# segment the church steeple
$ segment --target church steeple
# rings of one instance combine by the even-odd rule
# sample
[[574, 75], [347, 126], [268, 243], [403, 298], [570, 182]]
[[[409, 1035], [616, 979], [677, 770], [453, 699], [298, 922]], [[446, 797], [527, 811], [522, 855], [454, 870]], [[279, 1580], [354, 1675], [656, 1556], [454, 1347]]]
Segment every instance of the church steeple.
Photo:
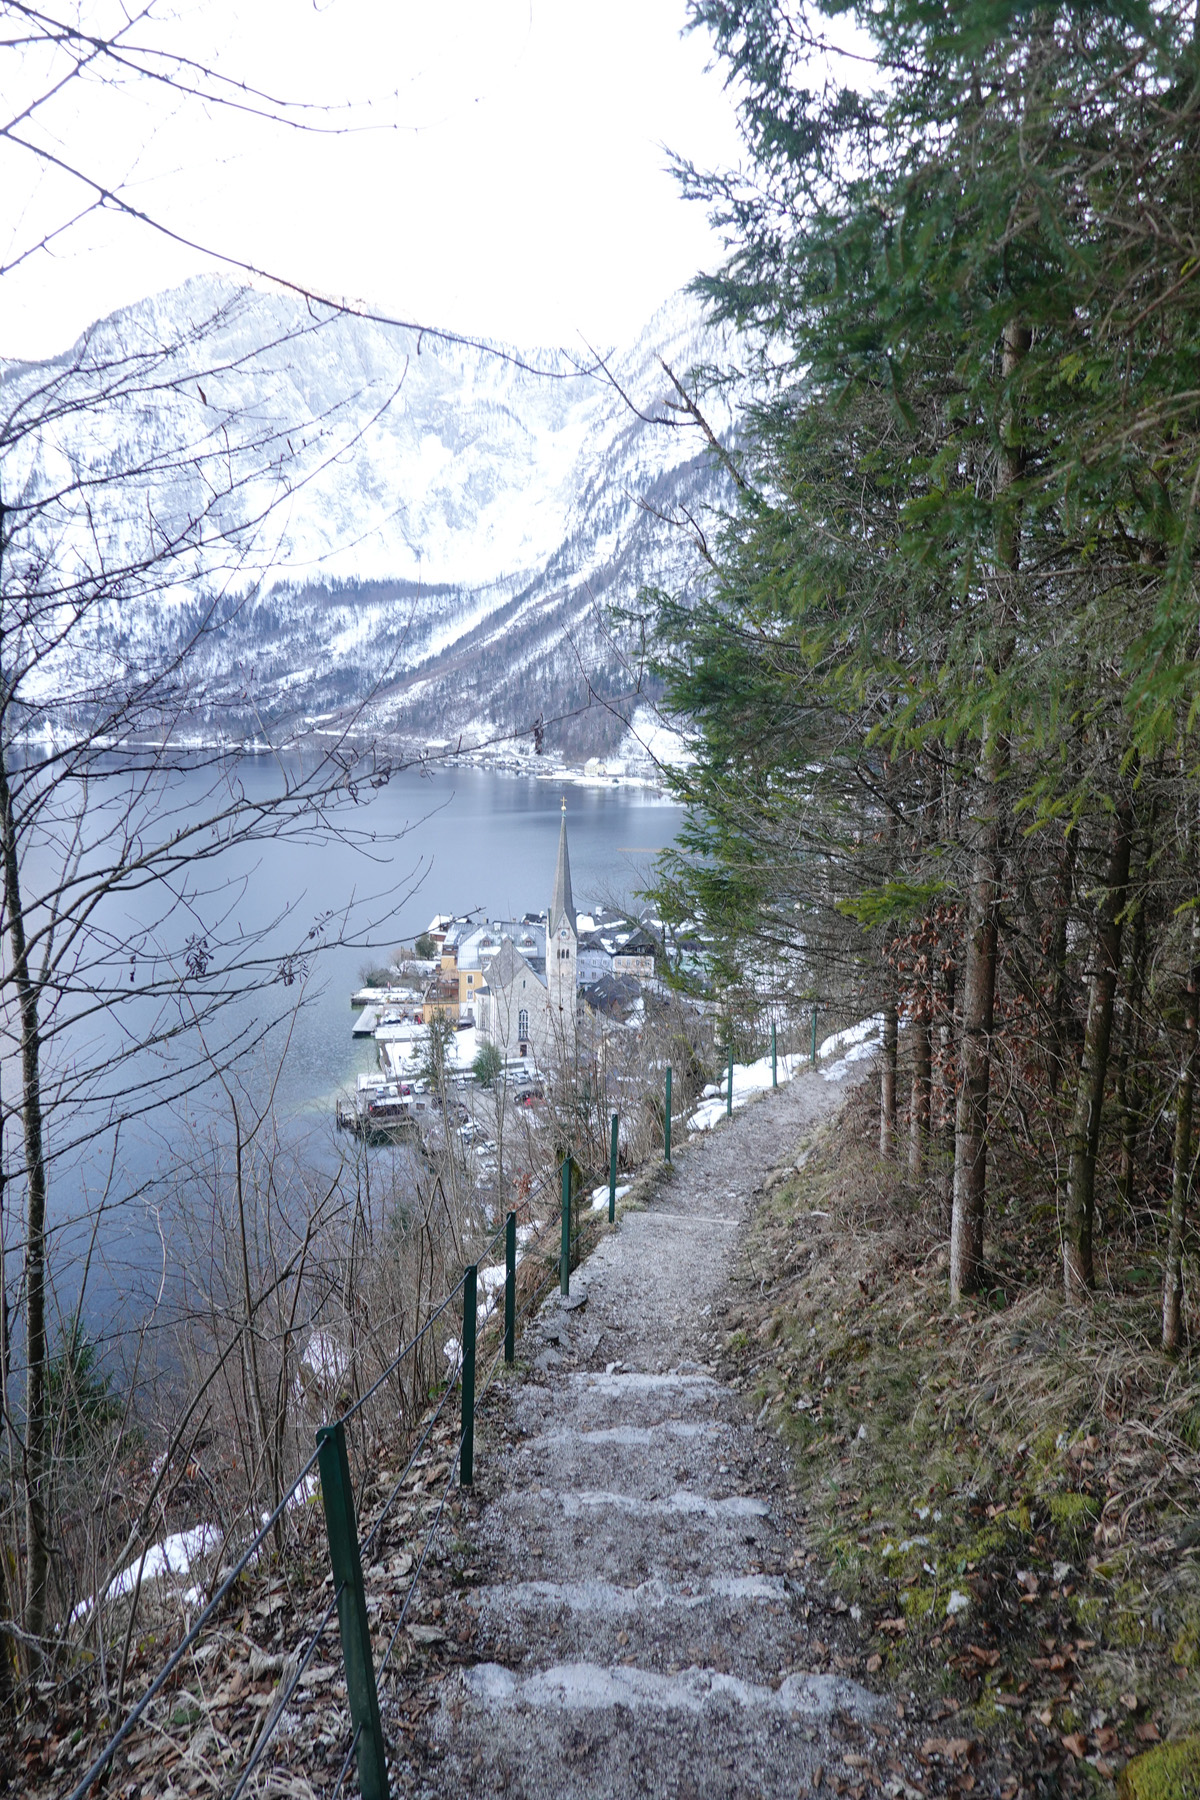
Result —
[[553, 892], [548, 916], [546, 948], [546, 982], [552, 1018], [557, 1021], [560, 1053], [565, 1054], [573, 1048], [576, 1027], [577, 985], [577, 924], [573, 900], [567, 836], [565, 796]]
[[564, 795], [562, 803], [562, 817], [556, 869], [548, 922], [548, 936], [553, 938], [564, 918], [573, 936], [578, 934], [573, 900], [567, 835], [566, 800]]

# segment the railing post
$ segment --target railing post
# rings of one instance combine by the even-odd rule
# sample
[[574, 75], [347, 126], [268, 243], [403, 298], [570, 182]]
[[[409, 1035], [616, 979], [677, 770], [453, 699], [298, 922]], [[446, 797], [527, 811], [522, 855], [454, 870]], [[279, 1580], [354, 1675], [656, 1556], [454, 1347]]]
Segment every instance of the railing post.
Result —
[[562, 1211], [560, 1265], [560, 1294], [565, 1297], [569, 1296], [570, 1267], [571, 1183], [571, 1163], [569, 1154], [562, 1164]]
[[460, 1486], [467, 1487], [473, 1485], [473, 1460], [477, 1318], [477, 1265], [470, 1265], [464, 1272], [461, 1390], [461, 1443], [459, 1473]]
[[665, 1137], [664, 1160], [668, 1165], [671, 1161], [671, 1124], [672, 1102], [672, 1068], [668, 1065], [666, 1069], [665, 1092]]
[[777, 1088], [777, 1057], [776, 1024], [772, 1021], [771, 1030], [771, 1053], [772, 1087]]
[[387, 1770], [357, 1534], [353, 1496], [343, 1424], [339, 1421], [319, 1427], [317, 1435], [321, 1484], [333, 1578], [338, 1597], [339, 1624], [351, 1717], [357, 1736], [357, 1767], [361, 1800], [388, 1800]]
[[609, 1223], [615, 1222], [615, 1213], [617, 1178], [618, 1152], [619, 1114], [613, 1113], [611, 1123], [610, 1162], [609, 1173]]
[[733, 1108], [732, 1104], [733, 1098], [733, 1046], [731, 1041], [728, 1053], [728, 1077], [727, 1100], [727, 1116], [731, 1118]]
[[812, 1022], [811, 1051], [811, 1065], [815, 1069], [817, 1065], [817, 1009], [814, 1003]]
[[506, 1269], [504, 1312], [504, 1361], [511, 1365], [515, 1358], [515, 1289], [516, 1267], [516, 1213], [511, 1211], [507, 1214], [505, 1235]]

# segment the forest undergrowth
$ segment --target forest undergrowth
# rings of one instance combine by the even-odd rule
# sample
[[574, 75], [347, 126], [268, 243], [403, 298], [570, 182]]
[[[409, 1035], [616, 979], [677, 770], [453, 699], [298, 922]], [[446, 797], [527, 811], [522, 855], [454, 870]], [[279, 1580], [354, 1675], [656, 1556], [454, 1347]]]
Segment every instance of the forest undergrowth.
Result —
[[1064, 1301], [1052, 1244], [1030, 1219], [1048, 1203], [1044, 1185], [997, 1153], [984, 1293], [958, 1309], [949, 1306], [945, 1223], [937, 1178], [914, 1184], [878, 1152], [877, 1094], [869, 1081], [770, 1178], [749, 1240], [724, 1346], [726, 1373], [737, 1370], [764, 1422], [773, 1422], [792, 1447], [810, 1518], [809, 1572], [836, 1588], [834, 1611], [851, 1611], [867, 1638], [864, 1672], [938, 1703], [948, 1736], [926, 1748], [936, 1791], [972, 1791], [980, 1758], [1006, 1751], [1015, 1773], [1000, 1793], [1112, 1793], [1114, 1781], [1127, 1800], [1190, 1800], [1200, 1776], [1200, 1375], [1194, 1355], [1167, 1357], [1159, 1347], [1157, 1259], [1148, 1245], [1112, 1238], [1098, 1291], [1075, 1305]]

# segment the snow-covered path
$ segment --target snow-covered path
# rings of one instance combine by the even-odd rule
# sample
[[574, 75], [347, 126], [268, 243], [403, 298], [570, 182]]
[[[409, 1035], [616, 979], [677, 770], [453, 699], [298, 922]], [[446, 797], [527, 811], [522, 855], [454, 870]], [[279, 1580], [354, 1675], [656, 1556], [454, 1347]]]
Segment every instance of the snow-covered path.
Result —
[[[799, 1538], [787, 1458], [775, 1437], [756, 1431], [740, 1396], [716, 1379], [705, 1359], [757, 1186], [767, 1170], [787, 1157], [806, 1128], [838, 1104], [838, 1089], [807, 1073], [686, 1145], [647, 1209], [629, 1212], [572, 1279], [572, 1309], [547, 1305], [520, 1347], [529, 1371], [489, 1413], [474, 1496], [461, 1521], [481, 1580], [457, 1602], [455, 1624], [473, 1659], [439, 1683], [430, 1760], [408, 1772], [417, 1792], [433, 1797], [502, 1793], [528, 1800], [616, 1800], [639, 1794], [698, 1800], [789, 1796], [806, 1790], [819, 1766], [854, 1782], [856, 1769], [882, 1766], [891, 1709], [847, 1675], [809, 1672], [809, 1597], [795, 1573]], [[812, 1635], [828, 1627], [822, 1612], [813, 1611]]]

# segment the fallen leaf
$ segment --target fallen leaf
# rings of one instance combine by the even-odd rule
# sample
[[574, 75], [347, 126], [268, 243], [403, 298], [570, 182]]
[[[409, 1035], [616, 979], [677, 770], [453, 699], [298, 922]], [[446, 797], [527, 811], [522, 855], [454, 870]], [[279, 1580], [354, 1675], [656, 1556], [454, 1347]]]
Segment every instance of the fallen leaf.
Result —
[[305, 1687], [319, 1686], [331, 1682], [339, 1672], [334, 1663], [312, 1665], [300, 1676], [300, 1686]]
[[876, 1673], [880, 1671], [882, 1667], [882, 1659], [881, 1655], [877, 1653], [873, 1653], [867, 1660], [865, 1666], [868, 1673]]
[[1120, 1704], [1128, 1711], [1136, 1711], [1139, 1703], [1137, 1693], [1130, 1691], [1120, 1695]]
[[1135, 1726], [1135, 1734], [1138, 1739], [1144, 1742], [1158, 1742], [1160, 1738], [1159, 1730], [1153, 1720], [1147, 1720], [1139, 1723]]
[[883, 1632], [895, 1635], [905, 1634], [907, 1630], [907, 1621], [900, 1617], [882, 1618], [877, 1629]]
[[1077, 1759], [1082, 1760], [1087, 1755], [1087, 1738], [1082, 1732], [1076, 1732], [1071, 1734], [1062, 1736], [1061, 1741], [1066, 1749]]

